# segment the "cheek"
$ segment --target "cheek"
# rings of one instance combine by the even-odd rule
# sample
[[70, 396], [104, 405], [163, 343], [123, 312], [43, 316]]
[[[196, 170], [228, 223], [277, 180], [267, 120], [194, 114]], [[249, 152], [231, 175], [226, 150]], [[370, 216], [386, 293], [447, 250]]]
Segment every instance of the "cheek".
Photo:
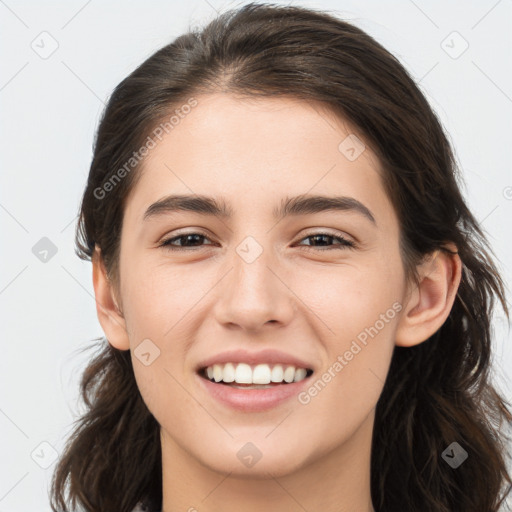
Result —
[[[403, 307], [401, 303], [404, 283], [401, 263], [395, 259], [379, 259], [370, 264], [359, 267], [352, 266], [316, 273], [315, 277], [298, 289], [298, 294], [321, 321], [321, 327], [317, 335], [326, 355], [324, 366], [316, 376], [300, 401], [317, 417], [331, 417], [333, 433], [349, 423], [355, 428], [357, 424], [375, 405], [382, 391], [394, 348], [396, 331], [399, 314]], [[342, 411], [338, 416], [332, 411]]]
[[206, 284], [201, 282], [198, 276], [192, 281], [192, 275], [176, 267], [151, 266], [147, 262], [138, 266], [136, 261], [130, 261], [131, 269], [126, 268], [123, 284], [123, 310], [125, 317], [132, 355], [132, 362], [138, 386], [149, 409], [153, 412], [154, 407], [162, 398], [165, 389], [176, 400], [168, 403], [171, 405], [180, 400], [179, 386], [172, 376], [180, 380], [190, 336], [190, 322], [194, 305], [206, 291]]
[[364, 302], [351, 301], [346, 297], [340, 298], [341, 307], [330, 316], [324, 316], [325, 320], [336, 334], [324, 337], [325, 363], [319, 372], [313, 376], [311, 383], [298, 398], [308, 418], [329, 418], [321, 427], [325, 440], [335, 443], [342, 437], [346, 438], [356, 431], [367, 416], [375, 407], [382, 392], [393, 353], [399, 302], [392, 302], [384, 294], [379, 302], [373, 295]]
[[304, 315], [310, 315], [312, 311], [325, 329], [317, 333], [320, 340], [325, 339], [341, 350], [349, 340], [356, 338], [358, 334], [377, 323], [378, 331], [383, 330], [381, 315], [388, 313], [385, 319], [386, 332], [390, 330], [391, 321], [396, 317], [396, 307], [392, 306], [403, 298], [404, 280], [402, 266], [396, 258], [374, 258], [364, 261], [336, 266], [316, 266], [310, 265], [306, 268], [301, 268], [289, 273], [287, 277], [290, 287], [301, 300], [296, 303], [304, 305], [303, 309]]
[[[166, 271], [153, 268], [151, 272], [135, 272], [132, 277], [130, 286], [126, 286], [127, 308], [126, 322], [128, 326], [134, 372], [139, 390], [148, 408], [158, 421], [167, 422], [166, 418], [181, 417], [180, 423], [192, 432], [193, 424], [188, 425], [190, 418], [181, 416], [181, 411], [193, 411], [196, 404], [188, 391], [190, 384], [186, 371], [187, 352], [193, 341], [198, 328], [194, 311], [200, 311], [198, 301], [208, 290], [207, 285], [198, 275], [192, 280], [192, 274], [181, 271], [177, 272], [169, 267]], [[149, 356], [143, 357], [146, 352]]]
[[151, 261], [138, 265], [133, 265], [132, 270], [128, 272], [123, 289], [123, 300], [134, 341], [142, 336], [162, 339], [169, 336], [192, 309], [195, 304], [206, 294], [209, 288], [207, 283], [201, 277], [201, 272], [181, 266], [168, 264], [151, 265]]

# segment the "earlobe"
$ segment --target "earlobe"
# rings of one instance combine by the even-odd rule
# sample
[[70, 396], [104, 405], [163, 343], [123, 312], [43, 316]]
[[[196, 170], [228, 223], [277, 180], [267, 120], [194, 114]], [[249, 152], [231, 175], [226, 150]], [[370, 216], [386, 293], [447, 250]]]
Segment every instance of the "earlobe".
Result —
[[122, 313], [117, 304], [113, 287], [111, 282], [107, 275], [100, 249], [97, 245], [92, 257], [93, 271], [93, 284], [95, 293], [96, 307], [98, 319], [109, 343], [114, 347], [120, 350], [129, 350], [130, 346], [126, 328], [126, 323]]
[[461, 261], [454, 245], [450, 244], [447, 251], [441, 250], [433, 252], [418, 268], [419, 284], [412, 285], [396, 333], [396, 345], [408, 347], [416, 345], [426, 340], [436, 332], [444, 323], [448, 317], [453, 305], [461, 279]]

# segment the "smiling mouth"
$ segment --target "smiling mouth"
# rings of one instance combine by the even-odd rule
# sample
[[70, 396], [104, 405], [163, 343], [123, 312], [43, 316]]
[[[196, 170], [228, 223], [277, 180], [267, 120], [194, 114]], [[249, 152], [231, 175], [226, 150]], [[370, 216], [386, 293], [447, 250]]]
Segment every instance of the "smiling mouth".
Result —
[[198, 372], [199, 376], [215, 384], [219, 384], [233, 388], [240, 389], [267, 389], [282, 385], [297, 383], [309, 378], [313, 373], [313, 369], [301, 368], [297, 368], [291, 365], [272, 365], [271, 369], [269, 365], [260, 364], [253, 367], [242, 363], [237, 365], [232, 363], [228, 363], [225, 365], [215, 365], [212, 367], [203, 367]]

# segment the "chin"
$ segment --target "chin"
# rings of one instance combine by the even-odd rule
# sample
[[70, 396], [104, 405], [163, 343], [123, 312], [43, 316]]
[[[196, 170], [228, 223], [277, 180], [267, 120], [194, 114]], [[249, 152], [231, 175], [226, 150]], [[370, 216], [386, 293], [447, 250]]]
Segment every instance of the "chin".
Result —
[[201, 464], [216, 472], [226, 474], [231, 473], [231, 476], [246, 479], [262, 479], [290, 475], [305, 466], [308, 462], [308, 455], [299, 450], [294, 442], [288, 446], [278, 445], [263, 439], [259, 441], [253, 438], [244, 436], [244, 441], [236, 441], [230, 440], [229, 446], [217, 446], [217, 450], [205, 457], [205, 452], [197, 454]]

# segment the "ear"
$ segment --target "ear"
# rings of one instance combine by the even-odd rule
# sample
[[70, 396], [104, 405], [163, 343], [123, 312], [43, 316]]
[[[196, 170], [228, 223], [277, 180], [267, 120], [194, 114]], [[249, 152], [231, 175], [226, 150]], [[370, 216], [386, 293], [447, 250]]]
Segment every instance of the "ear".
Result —
[[126, 328], [126, 323], [122, 313], [117, 304], [113, 284], [107, 275], [100, 249], [97, 245], [92, 257], [93, 271], [93, 283], [95, 294], [97, 315], [108, 342], [114, 347], [120, 350], [129, 350], [129, 341]]
[[419, 284], [411, 284], [404, 310], [398, 324], [396, 335], [396, 345], [407, 347], [416, 345], [426, 340], [440, 328], [448, 317], [453, 305], [461, 279], [461, 261], [456, 248], [453, 244], [446, 245], [447, 251], [438, 250], [428, 256], [418, 268]]

